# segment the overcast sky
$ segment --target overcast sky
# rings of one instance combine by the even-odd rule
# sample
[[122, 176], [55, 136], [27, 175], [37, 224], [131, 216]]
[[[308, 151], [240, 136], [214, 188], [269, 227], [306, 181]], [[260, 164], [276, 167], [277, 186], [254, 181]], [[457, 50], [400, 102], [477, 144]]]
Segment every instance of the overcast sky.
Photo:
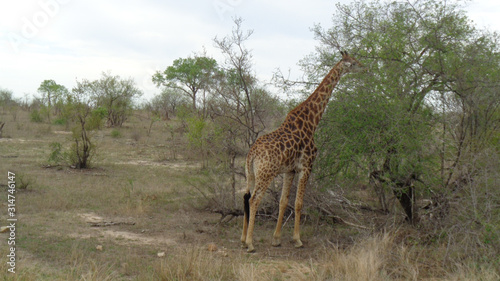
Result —
[[[298, 61], [312, 52], [317, 44], [310, 29], [315, 24], [319, 23], [325, 28], [329, 27], [336, 2], [348, 3], [348, 0], [275, 0], [271, 1], [257, 0], [197, 0], [193, 1], [153, 0], [142, 1], [124, 0], [99, 1], [95, 0], [0, 0], [0, 88], [12, 90], [16, 98], [37, 94], [37, 88], [43, 80], [52, 79], [70, 89], [75, 86], [76, 79], [98, 79], [105, 70], [125, 78], [132, 77], [148, 99], [160, 91], [151, 83], [151, 75], [158, 70], [163, 70], [176, 59], [199, 53], [205, 48], [208, 55], [220, 60], [220, 52], [213, 47], [213, 38], [228, 35], [233, 27], [232, 18], [236, 16], [243, 18], [243, 29], [253, 29], [254, 33], [247, 43], [247, 47], [252, 50], [255, 71], [260, 79], [269, 81], [276, 67], [299, 75]], [[480, 27], [500, 31], [500, 0], [476, 0], [468, 4], [469, 17]]]

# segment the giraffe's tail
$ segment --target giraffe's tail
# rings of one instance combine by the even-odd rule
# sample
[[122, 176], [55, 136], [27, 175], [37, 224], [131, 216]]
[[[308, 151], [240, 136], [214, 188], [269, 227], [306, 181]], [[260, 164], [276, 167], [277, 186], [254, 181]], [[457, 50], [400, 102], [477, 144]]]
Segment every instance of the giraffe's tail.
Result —
[[250, 205], [249, 201], [251, 197], [251, 196], [250, 192], [244, 194], [244, 215], [247, 222], [248, 224], [249, 220], [249, 217]]
[[247, 186], [246, 191], [243, 198], [244, 200], [244, 213], [247, 224], [249, 222], [250, 204], [249, 199], [250, 201], [251, 195], [251, 190], [254, 189], [255, 181], [255, 176], [253, 166], [254, 165], [253, 160], [253, 156], [250, 151], [248, 155], [247, 155], [245, 171], [246, 172]]

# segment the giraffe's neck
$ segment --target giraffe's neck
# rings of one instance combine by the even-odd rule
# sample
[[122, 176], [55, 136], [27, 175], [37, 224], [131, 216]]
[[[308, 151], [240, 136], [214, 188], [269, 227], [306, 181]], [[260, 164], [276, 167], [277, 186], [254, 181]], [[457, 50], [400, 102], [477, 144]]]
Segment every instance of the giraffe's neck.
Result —
[[285, 120], [285, 122], [298, 118], [308, 121], [310, 129], [312, 129], [312, 134], [315, 131], [331, 96], [333, 90], [337, 84], [343, 72], [343, 62], [341, 61], [335, 65], [312, 94], [308, 98], [289, 113]]

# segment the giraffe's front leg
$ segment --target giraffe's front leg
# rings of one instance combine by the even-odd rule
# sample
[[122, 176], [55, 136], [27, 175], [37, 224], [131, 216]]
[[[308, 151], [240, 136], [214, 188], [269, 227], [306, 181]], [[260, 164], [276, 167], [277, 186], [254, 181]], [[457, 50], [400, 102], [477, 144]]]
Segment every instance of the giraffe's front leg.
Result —
[[303, 170], [300, 174], [295, 203], [295, 219], [293, 239], [294, 241], [294, 246], [297, 248], [301, 248], [303, 245], [300, 238], [300, 224], [301, 212], [303, 205], [303, 198], [305, 193], [305, 189], [310, 173], [311, 169], [310, 168]]

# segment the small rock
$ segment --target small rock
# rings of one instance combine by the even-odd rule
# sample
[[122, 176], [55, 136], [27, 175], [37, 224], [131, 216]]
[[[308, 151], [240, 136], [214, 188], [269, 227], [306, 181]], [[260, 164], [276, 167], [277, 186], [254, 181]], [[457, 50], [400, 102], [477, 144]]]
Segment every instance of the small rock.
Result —
[[96, 248], [98, 251], [102, 251], [103, 250], [103, 246], [101, 245], [97, 245]]
[[4, 233], [8, 231], [9, 229], [10, 231], [10, 228], [6, 226], [2, 226], [1, 228], [0, 226], [0, 233]]
[[159, 256], [160, 258], [165, 256], [165, 252], [158, 252], [157, 254], [158, 258]]
[[225, 250], [221, 250], [217, 251], [217, 253], [224, 257], [228, 257], [229, 255], [227, 251]]
[[217, 251], [217, 245], [216, 247], [215, 243], [209, 243], [207, 246], [207, 250], [212, 252]]

